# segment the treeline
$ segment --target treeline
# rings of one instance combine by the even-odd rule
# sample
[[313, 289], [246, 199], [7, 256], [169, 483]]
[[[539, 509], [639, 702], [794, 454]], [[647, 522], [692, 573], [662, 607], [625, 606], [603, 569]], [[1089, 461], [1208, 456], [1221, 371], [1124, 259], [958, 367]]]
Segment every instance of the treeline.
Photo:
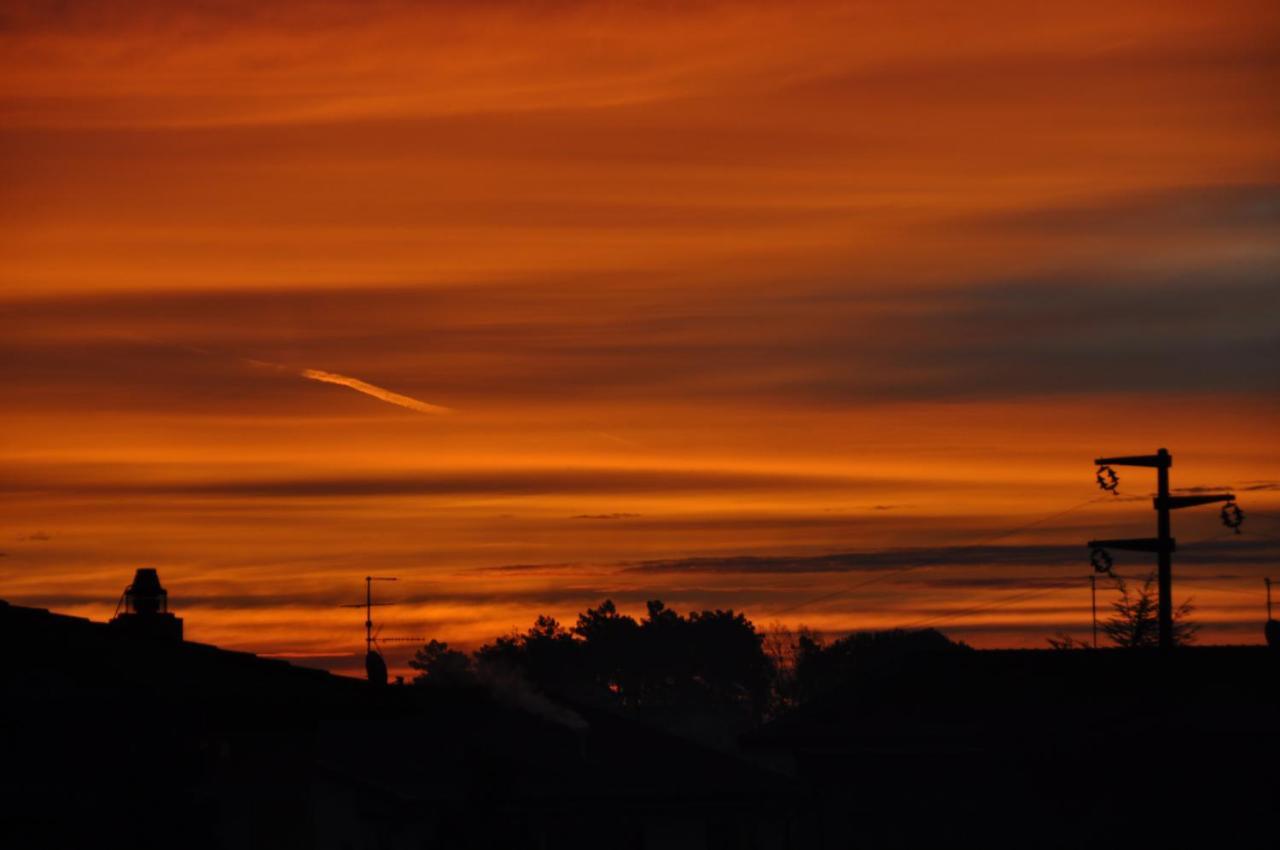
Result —
[[517, 676], [552, 697], [611, 707], [677, 731], [712, 740], [726, 740], [778, 713], [841, 685], [861, 666], [885, 663], [910, 652], [969, 650], [934, 630], [858, 633], [829, 642], [808, 629], [793, 633], [777, 627], [764, 633], [741, 613], [730, 610], [693, 611], [683, 616], [657, 600], [649, 601], [640, 620], [619, 612], [608, 599], [599, 606], [580, 613], [575, 624], [567, 628], [551, 617], [540, 616], [526, 632], [503, 636], [468, 655], [434, 639], [418, 651], [409, 665], [419, 672], [415, 684], [438, 687], [468, 686], [488, 678]]

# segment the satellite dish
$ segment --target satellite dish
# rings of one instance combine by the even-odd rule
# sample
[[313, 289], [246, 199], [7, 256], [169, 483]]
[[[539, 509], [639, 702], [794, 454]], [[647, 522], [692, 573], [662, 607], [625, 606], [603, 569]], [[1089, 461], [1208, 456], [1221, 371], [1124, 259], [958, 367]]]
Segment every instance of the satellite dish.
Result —
[[388, 670], [385, 662], [380, 653], [370, 649], [366, 654], [365, 661], [367, 680], [375, 686], [386, 686], [388, 679]]

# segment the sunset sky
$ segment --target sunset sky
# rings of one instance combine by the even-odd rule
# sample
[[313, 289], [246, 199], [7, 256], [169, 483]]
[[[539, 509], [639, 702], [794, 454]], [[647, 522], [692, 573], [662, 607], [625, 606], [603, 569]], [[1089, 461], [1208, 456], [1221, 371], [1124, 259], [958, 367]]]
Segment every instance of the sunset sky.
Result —
[[[655, 597], [678, 609], [733, 606], [758, 623], [843, 630], [929, 624], [980, 646], [1043, 646], [1047, 635], [1089, 632], [1088, 538], [1152, 535], [1151, 470], [1123, 470], [1119, 498], [1095, 488], [1093, 457], [1171, 449], [1175, 487], [1235, 488], [1248, 518], [1239, 536], [1222, 526], [1212, 505], [1176, 514], [1175, 598], [1194, 597], [1207, 642], [1262, 642], [1263, 576], [1280, 573], [1280, 4], [1256, 3], [414, 2], [6, 2], [0, 12], [0, 380], [0, 599], [106, 619], [137, 566], [157, 567], [190, 638], [346, 670], [360, 665], [363, 614], [336, 606], [361, 599], [366, 573], [400, 577], [383, 587], [385, 634], [432, 637], [469, 647], [550, 613], [565, 621], [609, 596], [631, 614]], [[1116, 554], [1121, 574], [1144, 575], [1149, 556]]]

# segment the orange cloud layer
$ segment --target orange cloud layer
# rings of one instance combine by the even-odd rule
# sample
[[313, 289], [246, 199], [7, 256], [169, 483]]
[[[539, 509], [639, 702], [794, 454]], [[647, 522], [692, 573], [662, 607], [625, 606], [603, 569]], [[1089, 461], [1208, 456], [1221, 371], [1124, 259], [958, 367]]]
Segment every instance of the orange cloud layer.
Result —
[[[1086, 563], [1069, 549], [1106, 528], [1144, 534], [1151, 512], [1141, 501], [1102, 501], [1007, 539], [987, 564], [958, 558], [952, 550], [1090, 499], [1092, 456], [1170, 446], [1178, 485], [1239, 487], [1254, 534], [1222, 537], [1211, 511], [1177, 518], [1182, 539], [1209, 538], [1184, 564], [1214, 639], [1254, 640], [1280, 472], [1276, 346], [1280, 121], [1275, 4], [757, 3], [301, 3], [206, 6], [104, 2], [8, 4], [1, 14], [0, 376], [4, 381], [1, 597], [106, 616], [135, 566], [158, 565], [193, 636], [247, 648], [339, 658], [360, 640], [341, 608], [370, 568], [402, 576], [396, 627], [471, 644], [549, 612], [563, 618], [610, 595], [631, 610], [658, 596], [677, 607], [737, 605], [756, 617], [837, 629], [936, 622], [986, 644], [1035, 645], [1057, 628], [1082, 629]], [[919, 568], [869, 583], [865, 563], [908, 550]], [[1141, 476], [1126, 479], [1126, 495], [1147, 495]], [[317, 385], [336, 382], [389, 405]]]

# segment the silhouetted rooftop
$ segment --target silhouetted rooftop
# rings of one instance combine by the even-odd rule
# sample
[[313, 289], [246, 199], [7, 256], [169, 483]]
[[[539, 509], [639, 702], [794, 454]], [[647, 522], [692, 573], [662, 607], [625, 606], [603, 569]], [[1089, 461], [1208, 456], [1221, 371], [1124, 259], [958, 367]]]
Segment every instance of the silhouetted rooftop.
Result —
[[[486, 818], [520, 840], [531, 812], [573, 812], [576, 824], [659, 811], [696, 812], [700, 818], [723, 809], [728, 820], [755, 817], [786, 802], [791, 783], [783, 776], [597, 709], [553, 703], [523, 686], [382, 687], [277, 660], [192, 642], [137, 638], [90, 620], [0, 602], [0, 641], [6, 678], [4, 751], [26, 767], [0, 787], [0, 813], [28, 824], [33, 833], [83, 841], [135, 798], [152, 799], [158, 822], [190, 822], [200, 808], [229, 793], [247, 798], [239, 817], [278, 807], [259, 831], [303, 821], [316, 782], [357, 808], [371, 806], [401, 825], [428, 813], [440, 829], [471, 829]], [[67, 782], [76, 787], [81, 806], [68, 819]]]

